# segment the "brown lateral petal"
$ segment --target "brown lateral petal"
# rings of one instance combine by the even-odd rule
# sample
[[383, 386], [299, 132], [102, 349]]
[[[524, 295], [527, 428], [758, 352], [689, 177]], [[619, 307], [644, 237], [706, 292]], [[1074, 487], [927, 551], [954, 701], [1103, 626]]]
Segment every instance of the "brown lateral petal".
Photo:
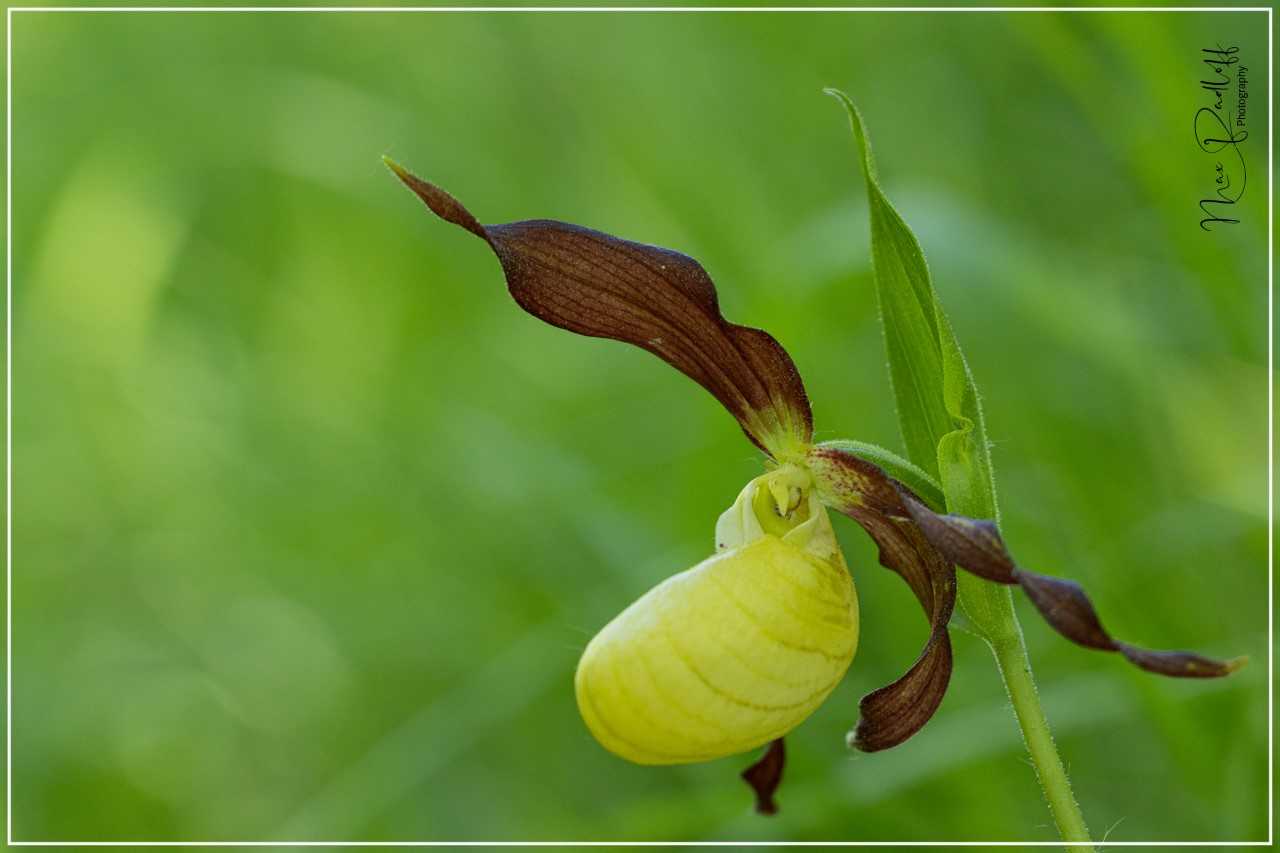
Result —
[[[987, 580], [1008, 585], [1019, 585], [1047, 622], [1064, 637], [1080, 645], [1097, 650], [1119, 652], [1131, 662], [1147, 671], [1173, 677], [1220, 677], [1231, 673], [1247, 662], [1243, 657], [1224, 661], [1207, 658], [1189, 652], [1145, 650], [1116, 640], [1108, 634], [1084, 590], [1075, 582], [1036, 573], [1017, 567], [994, 522], [935, 512], [900, 482], [892, 479], [878, 467], [838, 447], [822, 446], [809, 453], [810, 462], [829, 503], [849, 515], [840, 503], [867, 507], [892, 516], [907, 514], [928, 541], [949, 562]], [[887, 490], [895, 492], [896, 500], [888, 495]]]
[[909, 519], [894, 518], [852, 507], [850, 514], [872, 537], [879, 547], [881, 564], [901, 575], [916, 595], [931, 625], [930, 635], [917, 660], [904, 675], [892, 683], [865, 695], [860, 702], [860, 719], [850, 739], [851, 745], [863, 751], [871, 752], [893, 747], [907, 740], [924, 726], [937, 710], [946, 692], [952, 669], [952, 650], [947, 627], [955, 604], [956, 588], [954, 569], [925, 539]]
[[742, 772], [741, 776], [752, 788], [755, 793], [757, 813], [764, 815], [775, 815], [778, 810], [774, 795], [781, 782], [785, 765], [785, 744], [783, 738], [778, 738], [770, 743], [762, 757]]
[[706, 388], [735, 416], [752, 442], [774, 457], [805, 447], [813, 436], [811, 412], [805, 389], [791, 358], [775, 339], [761, 330], [730, 324], [721, 314], [713, 281], [695, 260], [674, 251], [624, 240], [604, 233], [558, 221], [534, 220], [483, 226], [450, 194], [387, 160], [389, 166], [438, 216], [486, 240], [501, 263], [511, 295], [523, 309], [548, 323], [582, 335], [625, 341], [655, 354]]
[[905, 509], [903, 494], [912, 495], [877, 466], [839, 448], [819, 446], [810, 451], [807, 459], [815, 476], [823, 501], [860, 524], [878, 545], [881, 564], [899, 574], [915, 594], [931, 624], [929, 638], [913, 666], [898, 680], [863, 697], [860, 703], [860, 719], [849, 744], [863, 751], [876, 751], [898, 745], [916, 733], [932, 717], [945, 695], [952, 669], [952, 651], [947, 627], [955, 605], [956, 587], [954, 568], [921, 533]]

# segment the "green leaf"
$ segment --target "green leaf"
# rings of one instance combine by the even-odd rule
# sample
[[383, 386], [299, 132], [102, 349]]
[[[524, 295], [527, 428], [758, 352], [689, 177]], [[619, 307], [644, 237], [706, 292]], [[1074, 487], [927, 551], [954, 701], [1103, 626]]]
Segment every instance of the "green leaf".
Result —
[[[973, 518], [997, 520], [999, 514], [979, 396], [969, 368], [933, 288], [928, 267], [916, 237], [881, 189], [869, 140], [858, 108], [845, 93], [829, 88], [825, 91], [842, 102], [848, 113], [867, 186], [874, 274], [900, 426], [910, 461], [941, 483], [947, 511]], [[1017, 630], [1008, 590], [969, 576], [960, 577], [960, 604], [975, 626], [990, 639], [1004, 638]]]

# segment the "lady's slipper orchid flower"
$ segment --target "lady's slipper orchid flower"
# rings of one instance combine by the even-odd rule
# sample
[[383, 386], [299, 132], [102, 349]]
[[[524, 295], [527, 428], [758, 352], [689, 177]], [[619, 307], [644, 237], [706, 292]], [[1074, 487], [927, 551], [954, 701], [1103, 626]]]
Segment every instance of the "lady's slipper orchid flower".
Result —
[[756, 791], [759, 811], [771, 812], [785, 756], [782, 738], [816, 710], [843, 677], [858, 645], [859, 621], [853, 582], [830, 526], [828, 506], [858, 522], [878, 545], [881, 563], [906, 580], [930, 621], [931, 633], [918, 659], [901, 678], [864, 696], [850, 745], [868, 752], [898, 745], [919, 731], [938, 708], [950, 679], [953, 658], [948, 630], [956, 599], [956, 566], [998, 584], [1018, 585], [1054, 630], [1083, 647], [1118, 653], [1145, 670], [1174, 677], [1217, 677], [1233, 672], [1244, 660], [1218, 661], [1188, 652], [1150, 651], [1116, 640], [1104, 629], [1087, 595], [1074, 583], [1017, 567], [993, 522], [943, 514], [939, 489], [924, 472], [853, 442], [813, 443], [810, 403], [791, 357], [764, 331], [731, 324], [721, 315], [713, 282], [698, 263], [685, 255], [557, 221], [535, 220], [484, 226], [452, 196], [387, 159], [388, 166], [435, 214], [486, 241], [501, 263], [510, 293], [523, 309], [548, 323], [584, 335], [625, 341], [653, 353], [707, 389], [737, 420], [749, 439], [768, 456], [768, 472], [750, 482], [717, 522], [715, 554], [692, 568], [666, 579], [625, 609], [590, 641], [574, 678], [578, 705], [588, 728], [605, 749], [639, 764], [669, 764], [710, 760], [770, 745], [763, 757], [742, 774]]

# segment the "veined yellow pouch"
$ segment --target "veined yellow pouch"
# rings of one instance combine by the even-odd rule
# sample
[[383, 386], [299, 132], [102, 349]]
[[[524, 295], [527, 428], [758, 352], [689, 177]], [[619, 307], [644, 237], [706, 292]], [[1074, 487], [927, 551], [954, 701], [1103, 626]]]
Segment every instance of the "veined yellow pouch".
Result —
[[751, 481], [716, 524], [717, 554], [659, 584], [623, 611], [593, 638], [582, 655], [574, 682], [581, 715], [595, 738], [612, 753], [641, 764], [669, 764], [704, 761], [752, 750], [786, 734], [808, 717], [840, 682], [855, 653], [858, 636], [858, 607], [854, 587], [825, 510], [815, 494], [808, 472], [786, 465]]

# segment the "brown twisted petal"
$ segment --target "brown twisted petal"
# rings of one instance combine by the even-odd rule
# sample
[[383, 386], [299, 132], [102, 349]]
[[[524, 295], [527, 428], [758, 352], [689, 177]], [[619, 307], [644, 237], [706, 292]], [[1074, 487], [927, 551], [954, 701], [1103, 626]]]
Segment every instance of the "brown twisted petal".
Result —
[[805, 389], [791, 358], [776, 340], [763, 331], [729, 323], [720, 312], [714, 283], [694, 259], [670, 250], [624, 240], [597, 231], [557, 221], [535, 220], [484, 226], [451, 195], [389, 161], [391, 169], [436, 215], [486, 240], [502, 264], [510, 294], [523, 309], [546, 322], [582, 335], [625, 341], [653, 353], [706, 388], [736, 417], [746, 434], [760, 448], [774, 457], [807, 446], [812, 434], [811, 412]]
[[742, 772], [741, 776], [752, 788], [755, 793], [757, 813], [764, 815], [775, 815], [778, 810], [774, 795], [781, 782], [785, 763], [785, 745], [783, 737], [770, 742], [762, 757]]
[[1119, 652], [1134, 665], [1157, 674], [1173, 677], [1205, 678], [1226, 676], [1246, 664], [1245, 656], [1221, 661], [1185, 651], [1148, 650], [1116, 640], [1106, 631], [1089, 597], [1077, 582], [1040, 574], [1018, 567], [992, 522], [936, 513], [899, 485], [904, 505], [929, 540], [945, 557], [966, 570], [997, 583], [1020, 586], [1042, 616], [1058, 633], [1079, 645], [1098, 650]]
[[[916, 543], [914, 559], [899, 557], [899, 563], [915, 568], [900, 572], [920, 598], [920, 571], [929, 571], [939, 595], [947, 592], [939, 565], [959, 567], [995, 583], [1020, 586], [1050, 626], [1066, 638], [1086, 648], [1118, 652], [1136, 666], [1154, 673], [1175, 677], [1221, 677], [1241, 667], [1247, 659], [1218, 660], [1185, 651], [1159, 651], [1143, 649], [1114, 639], [1103, 627], [1093, 605], [1081, 587], [1075, 582], [1039, 574], [1017, 567], [994, 522], [935, 512], [907, 487], [887, 475], [881, 468], [839, 448], [819, 445], [808, 456], [827, 503], [858, 521], [877, 540], [885, 565], [885, 531], [890, 523], [906, 523], [906, 527], [917, 532], [924, 543]], [[911, 672], [901, 680], [864, 697], [855, 745], [865, 749], [881, 733], [885, 747], [900, 743], [920, 728], [936, 708], [947, 681], [940, 677], [926, 688], [918, 687], [923, 678], [911, 679]], [[911, 712], [909, 723], [896, 730], [878, 716], [867, 713], [886, 701], [906, 708], [911, 684], [917, 685], [919, 702], [928, 703]], [[925, 605], [932, 627], [929, 643], [916, 666], [921, 666], [946, 624], [938, 621], [942, 611]], [[889, 690], [889, 700], [877, 695]], [[949, 593], [954, 600], [954, 584]]]
[[952, 649], [947, 628], [957, 596], [954, 568], [923, 535], [908, 516], [894, 482], [880, 468], [845, 451], [819, 445], [808, 456], [822, 496], [827, 503], [860, 524], [878, 545], [881, 564], [899, 574], [917, 597], [930, 624], [930, 634], [918, 658], [903, 676], [886, 686], [865, 695], [860, 702], [860, 720], [848, 739], [851, 745], [865, 752], [878, 751], [899, 745], [920, 730], [936, 712], [947, 690], [952, 669]]

